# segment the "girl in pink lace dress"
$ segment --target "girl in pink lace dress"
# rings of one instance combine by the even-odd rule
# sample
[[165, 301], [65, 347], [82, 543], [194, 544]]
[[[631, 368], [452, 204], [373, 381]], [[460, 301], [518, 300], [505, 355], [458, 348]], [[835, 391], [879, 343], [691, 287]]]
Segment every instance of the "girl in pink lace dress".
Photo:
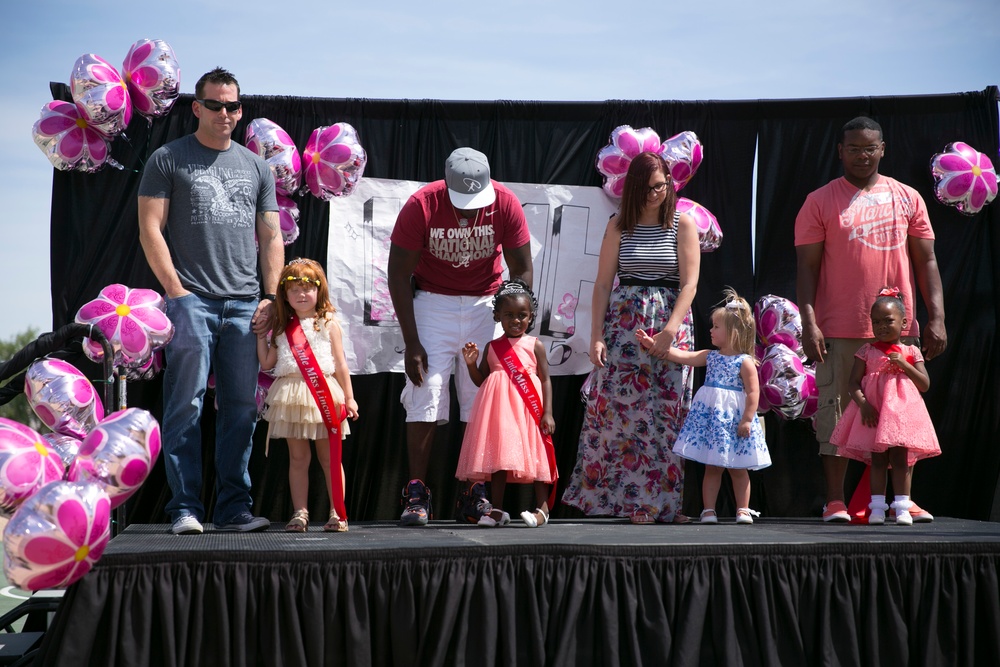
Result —
[[896, 512], [896, 524], [912, 525], [910, 493], [912, 467], [917, 460], [939, 455], [941, 451], [932, 422], [920, 393], [928, 390], [930, 382], [919, 347], [900, 343], [900, 334], [906, 325], [905, 308], [897, 288], [883, 288], [871, 308], [872, 328], [876, 341], [862, 346], [857, 352], [849, 383], [852, 400], [832, 433], [831, 443], [838, 446], [840, 455], [870, 463], [871, 500], [868, 524], [885, 523], [885, 493], [887, 468], [891, 468], [895, 497], [892, 507]]
[[479, 349], [474, 342], [467, 343], [462, 350], [472, 380], [479, 388], [466, 429], [456, 473], [458, 479], [476, 482], [491, 481], [491, 507], [478, 522], [482, 526], [501, 526], [510, 523], [510, 514], [502, 509], [506, 483], [533, 483], [537, 504], [535, 511], [523, 511], [520, 516], [529, 527], [538, 527], [548, 522], [549, 510], [548, 497], [557, 475], [550, 437], [555, 429], [551, 406], [552, 392], [544, 346], [537, 338], [525, 335], [530, 328], [535, 315], [535, 301], [530, 289], [522, 280], [516, 279], [501, 284], [494, 301], [494, 317], [502, 327], [504, 335], [489, 344], [485, 357], [477, 368]]

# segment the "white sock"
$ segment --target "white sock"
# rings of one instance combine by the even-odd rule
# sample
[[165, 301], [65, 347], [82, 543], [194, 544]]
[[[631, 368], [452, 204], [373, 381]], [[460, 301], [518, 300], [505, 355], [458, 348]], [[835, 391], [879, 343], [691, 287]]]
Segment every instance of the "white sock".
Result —
[[876, 495], [872, 494], [871, 499], [870, 508], [881, 507], [886, 507], [885, 499], [885, 495]]
[[894, 498], [894, 504], [897, 509], [902, 508], [908, 510], [911, 504], [910, 499], [908, 495], [896, 495]]

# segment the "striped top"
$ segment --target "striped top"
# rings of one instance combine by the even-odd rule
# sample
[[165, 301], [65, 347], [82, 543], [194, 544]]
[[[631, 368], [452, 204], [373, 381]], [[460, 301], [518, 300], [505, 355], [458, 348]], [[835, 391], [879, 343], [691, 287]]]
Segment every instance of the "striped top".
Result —
[[659, 226], [637, 226], [631, 235], [622, 235], [618, 258], [618, 278], [633, 278], [645, 280], [657, 280], [664, 279], [679, 280], [679, 262], [677, 254], [677, 233], [680, 213], [675, 211], [673, 225], [666, 229]]

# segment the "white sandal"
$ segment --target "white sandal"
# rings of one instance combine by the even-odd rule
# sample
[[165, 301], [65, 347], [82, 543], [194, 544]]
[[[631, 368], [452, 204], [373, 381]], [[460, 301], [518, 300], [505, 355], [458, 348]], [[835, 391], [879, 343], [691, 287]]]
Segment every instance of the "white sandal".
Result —
[[707, 508], [701, 511], [700, 518], [700, 523], [705, 524], [718, 524], [718, 518], [715, 509]]
[[[526, 510], [521, 512], [520, 515], [526, 525], [531, 528], [535, 528], [543, 526], [547, 524], [549, 520], [549, 515], [540, 508], [536, 508], [534, 512]], [[541, 514], [542, 518], [540, 523], [535, 515], [535, 513]]]
[[749, 508], [739, 508], [737, 511], [736, 520], [736, 524], [749, 525], [754, 523], [754, 517], [759, 517], [760, 513]]

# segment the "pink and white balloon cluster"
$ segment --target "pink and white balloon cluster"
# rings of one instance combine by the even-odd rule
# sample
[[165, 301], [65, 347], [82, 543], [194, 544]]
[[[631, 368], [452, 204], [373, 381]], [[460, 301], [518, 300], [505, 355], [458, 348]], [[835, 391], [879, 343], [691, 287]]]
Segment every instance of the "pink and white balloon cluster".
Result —
[[802, 331], [801, 317], [797, 306], [787, 299], [773, 295], [765, 295], [755, 303], [754, 314], [759, 342], [757, 354], [761, 362], [758, 371], [760, 386], [759, 410], [764, 411], [770, 409], [786, 419], [811, 418], [815, 415], [818, 405], [818, 392], [815, 381], [815, 366], [806, 361], [801, 345]]
[[[608, 144], [599, 151], [596, 160], [596, 168], [604, 177], [603, 189], [612, 198], [621, 199], [625, 177], [632, 160], [642, 152], [653, 152], [662, 156], [668, 167], [675, 191], [679, 191], [693, 178], [703, 159], [702, 145], [694, 132], [685, 131], [673, 136], [661, 143], [659, 136], [652, 128], [634, 129], [626, 124], [612, 130]], [[677, 201], [677, 211], [692, 216], [698, 229], [701, 252], [711, 252], [720, 247], [723, 235], [716, 217], [705, 207], [689, 199], [680, 197]]]
[[998, 191], [998, 180], [997, 173], [991, 160], [964, 142], [953, 142], [946, 146], [943, 153], [935, 154], [931, 161], [931, 173], [935, 183], [935, 195], [941, 203], [954, 206], [961, 213], [971, 216], [976, 214], [996, 198]]
[[94, 54], [84, 54], [76, 61], [71, 75], [70, 86], [73, 103], [53, 101], [42, 107], [39, 120], [33, 126], [32, 133], [35, 142], [57, 170], [77, 170], [93, 174], [109, 161], [110, 142], [125, 130], [131, 119], [133, 110], [150, 120], [168, 113], [179, 94], [180, 70], [171, 47], [165, 41], [144, 39], [132, 45], [125, 58], [121, 73], [105, 60]]
[[9, 581], [24, 590], [67, 587], [87, 573], [102, 554], [110, 538], [110, 511], [131, 496], [147, 478], [161, 450], [159, 425], [149, 412], [132, 407], [105, 417], [95, 388], [79, 370], [63, 361], [45, 358], [35, 361], [26, 372], [25, 393], [30, 406], [53, 433], [43, 436], [26, 425], [0, 417], [0, 515], [10, 519], [3, 532], [4, 572]]
[[[128, 379], [150, 379], [163, 364], [156, 353], [170, 341], [175, 329], [164, 311], [164, 301], [161, 295], [150, 289], [132, 289], [120, 284], [111, 284], [102, 289], [97, 298], [83, 305], [76, 314], [75, 322], [82, 324], [89, 324], [100, 329], [111, 344], [114, 354], [114, 366], [124, 369]], [[104, 356], [103, 348], [90, 338], [84, 338], [83, 351], [92, 361], [101, 362]]]
[[304, 176], [306, 184], [300, 191], [308, 190], [313, 196], [325, 201], [334, 197], [347, 196], [351, 194], [362, 176], [367, 162], [367, 154], [359, 142], [356, 130], [346, 123], [318, 127], [312, 133], [307, 143], [303, 159], [289, 134], [277, 124], [267, 118], [258, 118], [250, 122], [245, 133], [245, 146], [267, 160], [275, 179], [283, 244], [288, 245], [295, 241], [299, 234], [298, 223], [300, 212], [293, 198], [299, 191]]

